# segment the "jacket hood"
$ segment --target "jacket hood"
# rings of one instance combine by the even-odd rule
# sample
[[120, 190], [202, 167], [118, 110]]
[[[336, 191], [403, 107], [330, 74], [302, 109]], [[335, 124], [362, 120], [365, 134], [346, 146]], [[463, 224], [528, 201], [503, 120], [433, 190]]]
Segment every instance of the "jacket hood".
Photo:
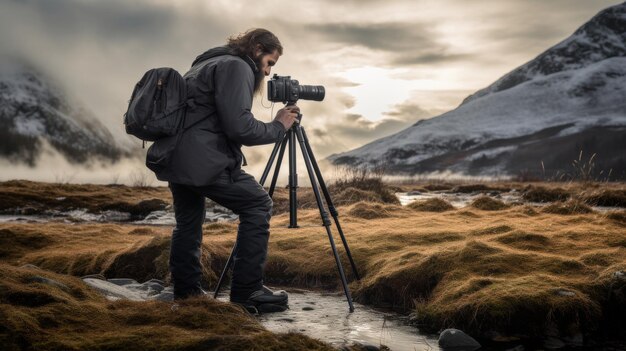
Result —
[[[226, 55], [231, 55], [236, 56], [231, 53], [230, 49], [226, 46], [219, 46], [221, 47], [216, 47], [208, 50], [196, 57], [192, 64], [192, 66], [214, 57]], [[250, 66], [254, 73], [258, 73], [258, 68], [255, 62], [248, 56], [238, 56], [241, 58]]]

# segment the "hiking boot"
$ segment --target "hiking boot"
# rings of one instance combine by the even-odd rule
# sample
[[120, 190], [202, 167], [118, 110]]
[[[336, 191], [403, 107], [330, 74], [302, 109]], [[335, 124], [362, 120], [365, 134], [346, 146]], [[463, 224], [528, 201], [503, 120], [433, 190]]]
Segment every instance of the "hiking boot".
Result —
[[186, 292], [182, 293], [175, 293], [174, 296], [174, 300], [180, 300], [196, 296], [207, 296], [208, 298], [209, 293], [200, 288]]
[[263, 313], [280, 312], [285, 311], [288, 307], [288, 295], [284, 290], [274, 291], [263, 285], [262, 289], [255, 291], [245, 300], [239, 300], [231, 298], [231, 302], [238, 304], [242, 306], [251, 313]]

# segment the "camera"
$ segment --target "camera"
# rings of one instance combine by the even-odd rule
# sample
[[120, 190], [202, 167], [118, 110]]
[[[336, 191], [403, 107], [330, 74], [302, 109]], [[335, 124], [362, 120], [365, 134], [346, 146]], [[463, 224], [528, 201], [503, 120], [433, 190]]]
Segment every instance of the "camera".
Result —
[[322, 101], [325, 96], [325, 88], [320, 85], [316, 86], [310, 85], [300, 85], [297, 80], [292, 80], [290, 76], [279, 76], [275, 73], [271, 80], [268, 81], [268, 100], [273, 102], [294, 103], [301, 99], [307, 100]]

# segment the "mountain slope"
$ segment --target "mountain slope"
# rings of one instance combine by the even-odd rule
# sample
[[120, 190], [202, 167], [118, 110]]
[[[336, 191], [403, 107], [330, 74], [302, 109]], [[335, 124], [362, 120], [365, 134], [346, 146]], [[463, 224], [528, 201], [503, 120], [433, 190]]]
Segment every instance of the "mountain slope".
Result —
[[539, 76], [544, 76], [563, 71], [579, 69], [608, 58], [626, 56], [626, 47], [624, 37], [626, 30], [626, 3], [621, 5], [608, 8], [602, 11], [578, 29], [569, 37], [538, 56], [534, 59], [504, 76], [490, 86], [475, 93], [465, 99], [463, 103], [468, 102], [494, 92], [502, 91]]
[[335, 164], [368, 166], [385, 161], [387, 169], [397, 172], [418, 173], [449, 170], [463, 173], [488, 175], [516, 173], [540, 169], [542, 160], [548, 172], [567, 169], [582, 149], [587, 155], [598, 153], [599, 167], [606, 169], [614, 168], [614, 175], [625, 174], [626, 158], [623, 154], [626, 149], [626, 3], [602, 11], [568, 38], [500, 79], [490, 86], [471, 95], [456, 109], [428, 120], [424, 120], [396, 134], [380, 139], [354, 150], [328, 157]]
[[0, 157], [4, 157], [14, 162], [35, 166], [47, 143], [72, 163], [87, 163], [97, 158], [113, 161], [124, 155], [124, 151], [115, 145], [114, 139], [108, 129], [84, 109], [68, 99], [63, 92], [39, 72], [29, 65], [13, 62], [4, 62], [0, 71], [0, 126]]

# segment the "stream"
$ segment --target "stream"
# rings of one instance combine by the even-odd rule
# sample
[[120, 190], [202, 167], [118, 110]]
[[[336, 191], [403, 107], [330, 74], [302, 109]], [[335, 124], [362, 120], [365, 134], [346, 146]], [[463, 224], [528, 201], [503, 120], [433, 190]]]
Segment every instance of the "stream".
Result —
[[[172, 208], [168, 206], [167, 210], [150, 212], [144, 219], [134, 220], [129, 213], [111, 210], [104, 211], [100, 213], [91, 213], [84, 209], [78, 209], [67, 211], [50, 210], [40, 214], [0, 214], [0, 222], [45, 222], [52, 221], [77, 222], [98, 222], [105, 223], [110, 222], [143, 225], [174, 226], [176, 222]], [[403, 207], [413, 202], [427, 200], [433, 198], [439, 198], [448, 202], [456, 208], [462, 208], [467, 206], [475, 199], [486, 194], [482, 193], [454, 193], [443, 191], [424, 192], [413, 191], [411, 192], [395, 194]], [[228, 209], [214, 203], [207, 204], [205, 222], [233, 222], [238, 220], [238, 216]], [[506, 204], [517, 204], [522, 203], [534, 206], [545, 206], [550, 203], [538, 203], [524, 201], [520, 192], [514, 190], [502, 193], [495, 191], [487, 194], [491, 197], [500, 200]], [[592, 206], [593, 211], [602, 212], [619, 209], [613, 207]]]
[[[357, 343], [366, 346], [379, 347], [383, 345], [395, 351], [415, 351], [438, 350], [438, 335], [427, 335], [420, 332], [418, 328], [410, 325], [407, 317], [388, 311], [379, 310], [354, 302], [355, 311], [350, 313], [345, 295], [341, 292], [314, 291], [284, 287], [289, 295], [289, 309], [283, 312], [259, 314], [255, 317], [270, 331], [278, 333], [297, 332], [328, 343], [337, 348]], [[134, 301], [158, 300], [171, 302], [173, 298], [172, 287], [157, 279], [152, 279], [141, 284], [134, 280], [125, 278], [106, 279], [98, 274], [82, 277], [84, 282], [98, 291], [110, 300], [128, 299]], [[228, 302], [229, 290], [223, 290], [218, 297], [219, 301]], [[178, 308], [174, 302], [172, 309]], [[207, 297], [212, 298], [212, 291]]]
[[[355, 311], [350, 314], [345, 296], [342, 292], [335, 293], [288, 289], [289, 297], [289, 309], [284, 312], [278, 313], [262, 314], [257, 317], [266, 328], [274, 332], [281, 333], [293, 331], [327, 342], [336, 347], [357, 343], [379, 347], [383, 345], [395, 351], [406, 351], [439, 350], [438, 343], [438, 335], [427, 335], [420, 333], [419, 329], [408, 324], [408, 318], [392, 312], [382, 311], [354, 302]], [[228, 297], [219, 297], [220, 300], [228, 301]]]

